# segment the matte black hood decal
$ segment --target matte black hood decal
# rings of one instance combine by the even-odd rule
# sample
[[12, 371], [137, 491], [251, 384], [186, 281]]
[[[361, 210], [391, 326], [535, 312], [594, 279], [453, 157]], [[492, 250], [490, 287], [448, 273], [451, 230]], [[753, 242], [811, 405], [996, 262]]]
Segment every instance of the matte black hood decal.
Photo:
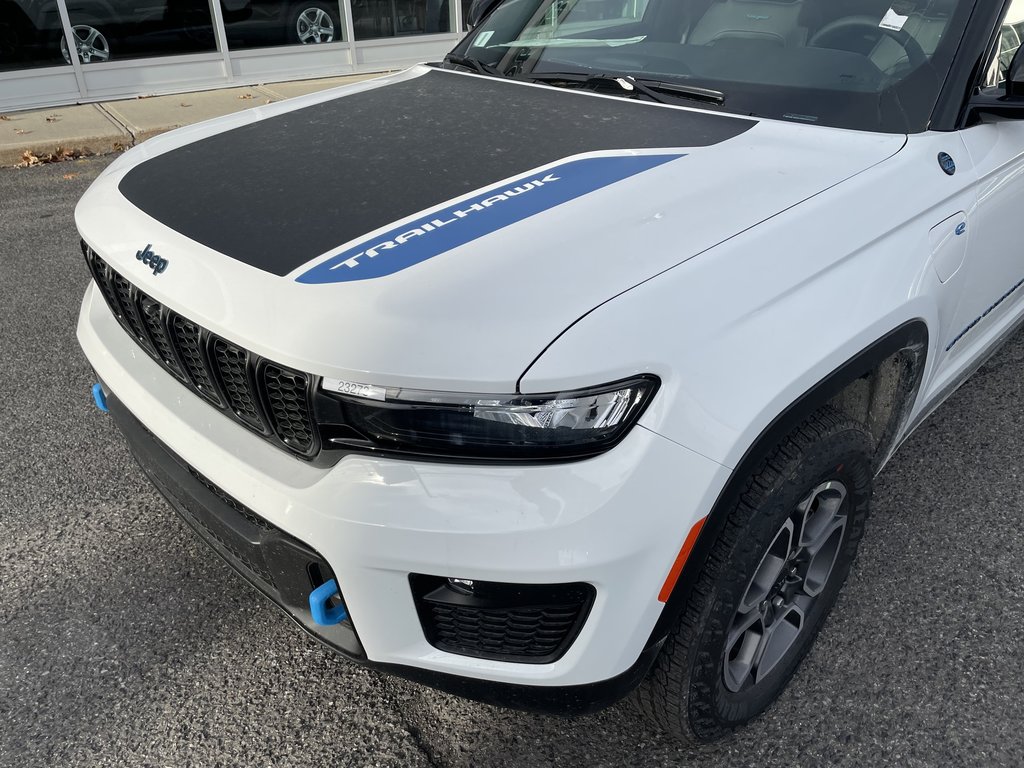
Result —
[[257, 268], [282, 276], [324, 253], [370, 231], [472, 191], [572, 155], [599, 150], [709, 146], [732, 138], [751, 128], [756, 121], [666, 108], [635, 101], [599, 98], [552, 88], [531, 88], [507, 81], [434, 70], [422, 76], [317, 104], [217, 134], [147, 160], [128, 173], [118, 186], [123, 196], [147, 214], [193, 240]]

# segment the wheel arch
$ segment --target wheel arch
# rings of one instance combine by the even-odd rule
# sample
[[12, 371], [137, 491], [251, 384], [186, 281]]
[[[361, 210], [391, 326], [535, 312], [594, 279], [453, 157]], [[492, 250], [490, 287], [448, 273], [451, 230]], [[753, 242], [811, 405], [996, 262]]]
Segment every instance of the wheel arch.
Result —
[[[860, 421], [870, 430], [872, 420], [876, 429], [873, 465], [876, 473], [894, 452], [917, 398], [925, 368], [929, 337], [927, 324], [921, 317], [901, 324], [840, 365], [781, 410], [746, 449], [702, 523], [677, 579], [665, 601], [665, 606], [646, 644], [647, 649], [662, 644], [690, 599], [690, 593], [725, 522], [729, 511], [737, 502], [747, 479], [763, 456], [811, 414], [825, 406], [830, 405]], [[857, 413], [862, 411], [867, 417], [867, 421]]]

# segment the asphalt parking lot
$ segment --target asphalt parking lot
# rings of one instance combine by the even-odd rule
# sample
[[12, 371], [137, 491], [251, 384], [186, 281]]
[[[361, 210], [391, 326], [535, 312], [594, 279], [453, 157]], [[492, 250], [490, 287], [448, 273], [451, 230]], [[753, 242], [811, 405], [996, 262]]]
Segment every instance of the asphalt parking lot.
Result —
[[699, 748], [683, 747], [647, 727], [627, 704], [577, 720], [542, 717], [473, 704], [352, 665], [319, 647], [207, 552], [143, 479], [110, 422], [91, 405], [91, 372], [75, 341], [74, 328], [81, 294], [88, 280], [71, 218], [75, 202], [108, 158], [0, 172], [0, 410], [4, 422], [0, 450], [0, 765], [5, 766], [565, 766], [1024, 766], [1024, 406], [1024, 334], [1019, 334], [919, 430], [878, 479], [873, 515], [853, 574], [820, 639], [786, 693], [767, 714], [727, 741]]

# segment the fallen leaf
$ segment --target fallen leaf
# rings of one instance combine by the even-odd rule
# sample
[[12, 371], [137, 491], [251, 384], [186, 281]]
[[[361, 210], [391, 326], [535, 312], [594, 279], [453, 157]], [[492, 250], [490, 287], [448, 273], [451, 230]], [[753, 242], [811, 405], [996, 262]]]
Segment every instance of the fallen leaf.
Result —
[[183, 102], [181, 104], [180, 102], [180, 107], [184, 107], [187, 108], [192, 106], [192, 104], [191, 104]]
[[241, 94], [236, 97], [241, 100], [251, 100], [255, 97], [249, 92]]
[[60, 115], [56, 113], [46, 117], [46, 122], [51, 123], [59, 121]]
[[77, 173], [68, 173], [63, 175], [63, 179], [66, 180], [72, 180], [78, 177], [80, 175]]
[[265, 104], [269, 104], [273, 103], [273, 99], [267, 98], [265, 102]]
[[79, 148], [67, 148], [58, 146], [52, 153], [38, 155], [30, 150], [25, 150], [22, 155], [22, 160], [17, 167], [29, 167], [37, 165], [67, 161], [89, 156], [89, 152]]
[[32, 131], [30, 131], [23, 129], [17, 129], [16, 128], [15, 133], [19, 135], [26, 135], [32, 133]]
[[8, 121], [11, 119], [6, 115], [0, 115], [0, 121]]

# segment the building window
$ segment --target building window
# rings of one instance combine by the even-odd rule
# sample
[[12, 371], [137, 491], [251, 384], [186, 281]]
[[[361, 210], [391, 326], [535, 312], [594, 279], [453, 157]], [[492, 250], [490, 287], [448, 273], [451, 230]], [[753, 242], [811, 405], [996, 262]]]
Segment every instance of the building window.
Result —
[[393, 37], [409, 35], [447, 33], [452, 31], [452, 17], [449, 0], [352, 0], [354, 35], [357, 40]]
[[[312, 45], [345, 41], [343, 15], [338, 0], [241, 0], [247, 6], [231, 14], [224, 10], [225, 28], [229, 49], [235, 50], [282, 45]], [[227, 6], [227, 0], [222, 0], [223, 4]]]
[[70, 64], [70, 58], [66, 62], [60, 55], [62, 37], [60, 17], [56, 6], [51, 3], [39, 3], [26, 0], [0, 0], [0, 71], [10, 71], [30, 68], [60, 66]]
[[[206, 0], [144, 0], [140, 2], [111, 4], [97, 0], [69, 0], [68, 10], [77, 49], [83, 65], [108, 61], [187, 53], [211, 52], [216, 50], [211, 13]], [[61, 52], [67, 56], [67, 44], [61, 35]]]

